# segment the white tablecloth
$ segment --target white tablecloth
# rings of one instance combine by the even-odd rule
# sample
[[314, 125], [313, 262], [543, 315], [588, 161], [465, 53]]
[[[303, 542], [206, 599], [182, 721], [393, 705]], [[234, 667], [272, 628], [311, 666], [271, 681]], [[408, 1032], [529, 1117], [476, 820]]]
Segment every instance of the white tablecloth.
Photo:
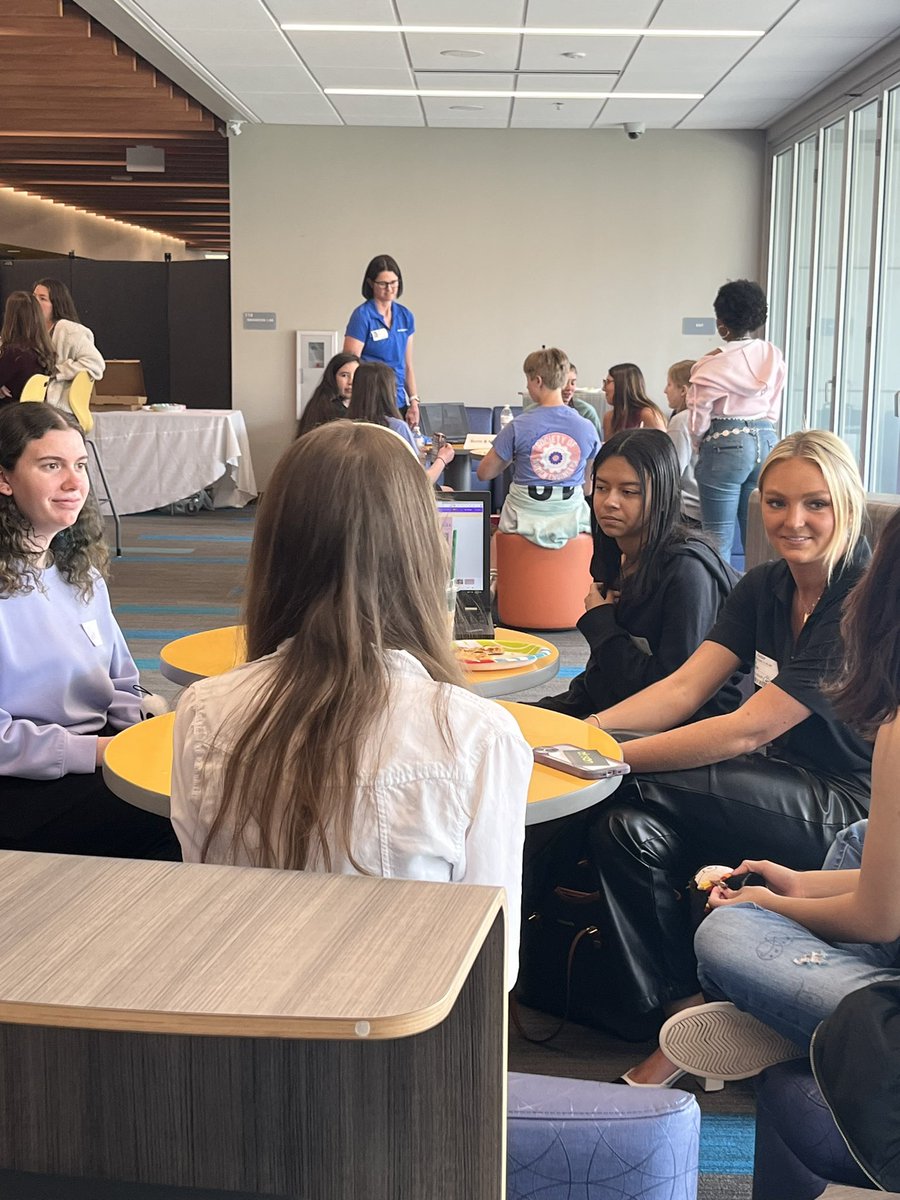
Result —
[[257, 495], [245, 422], [240, 410], [187, 410], [181, 411], [96, 412], [92, 436], [99, 451], [112, 495], [120, 514], [142, 512], [174, 503], [209, 487], [215, 507], [242, 507]]

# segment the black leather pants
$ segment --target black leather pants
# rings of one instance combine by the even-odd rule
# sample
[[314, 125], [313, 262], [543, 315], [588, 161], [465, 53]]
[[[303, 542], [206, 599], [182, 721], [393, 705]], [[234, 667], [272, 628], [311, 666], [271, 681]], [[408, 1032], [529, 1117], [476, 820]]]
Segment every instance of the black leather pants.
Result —
[[864, 780], [822, 777], [787, 761], [751, 754], [702, 768], [629, 777], [611, 798], [597, 806], [587, 832], [589, 855], [598, 873], [606, 903], [601, 936], [624, 993], [630, 994], [638, 1011], [649, 1011], [698, 992], [691, 920], [684, 886], [698, 867], [709, 864], [735, 866], [744, 858], [767, 858], [798, 870], [818, 869], [833, 839], [841, 829], [868, 814], [869, 788]]

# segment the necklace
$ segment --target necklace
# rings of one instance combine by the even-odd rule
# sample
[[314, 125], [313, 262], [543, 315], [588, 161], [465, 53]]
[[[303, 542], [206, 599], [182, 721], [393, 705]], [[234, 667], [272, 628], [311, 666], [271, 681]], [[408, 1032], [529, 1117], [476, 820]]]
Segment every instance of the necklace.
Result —
[[801, 627], [805, 625], [817, 606], [825, 590], [823, 586], [810, 607], [801, 609]]

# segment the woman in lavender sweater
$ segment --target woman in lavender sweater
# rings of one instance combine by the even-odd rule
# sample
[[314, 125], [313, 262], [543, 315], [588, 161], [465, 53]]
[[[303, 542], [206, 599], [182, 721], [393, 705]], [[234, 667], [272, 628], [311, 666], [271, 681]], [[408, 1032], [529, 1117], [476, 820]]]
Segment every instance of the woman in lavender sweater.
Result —
[[48, 404], [18, 404], [0, 409], [0, 848], [141, 858], [180, 859], [178, 844], [168, 820], [126, 805], [107, 789], [100, 774], [101, 757], [112, 734], [140, 720], [138, 672], [113, 615], [103, 573], [107, 559], [100, 516], [89, 493], [86, 449], [82, 434], [70, 417]]

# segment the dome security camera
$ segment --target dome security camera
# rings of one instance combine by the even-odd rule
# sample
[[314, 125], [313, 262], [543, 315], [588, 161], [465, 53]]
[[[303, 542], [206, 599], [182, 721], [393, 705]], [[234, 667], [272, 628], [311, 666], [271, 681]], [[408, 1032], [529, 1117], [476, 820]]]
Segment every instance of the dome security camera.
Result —
[[624, 124], [623, 128], [629, 140], [638, 140], [646, 130], [646, 126], [644, 122], [631, 122]]
[[234, 137], [240, 136], [243, 126], [247, 123], [243, 120], [237, 119], [229, 119], [227, 122], [227, 127], [228, 135]]

